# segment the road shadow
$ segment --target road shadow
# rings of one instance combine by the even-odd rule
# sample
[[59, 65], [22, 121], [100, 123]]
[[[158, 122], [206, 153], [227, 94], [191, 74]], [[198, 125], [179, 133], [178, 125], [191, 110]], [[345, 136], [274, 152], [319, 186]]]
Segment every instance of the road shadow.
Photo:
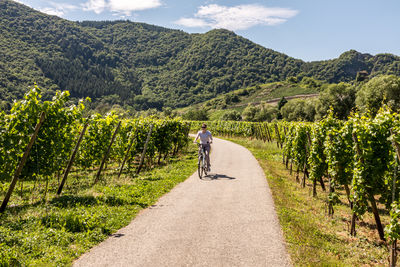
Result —
[[118, 233], [114, 234], [108, 235], [115, 238], [119, 238], [124, 236], [126, 235], [121, 233]]
[[110, 195], [106, 196], [100, 196], [96, 197], [92, 196], [82, 196], [68, 195], [64, 195], [59, 197], [56, 197], [49, 201], [51, 205], [61, 208], [72, 208], [78, 206], [94, 206], [106, 204], [109, 206], [121, 206], [127, 204], [140, 206], [142, 208], [147, 208], [149, 204], [135, 201], [132, 199], [127, 199]]
[[235, 177], [231, 177], [223, 174], [208, 174], [208, 175], [202, 178], [202, 180], [206, 180], [210, 181], [215, 180], [222, 180], [226, 179], [228, 180], [232, 180], [236, 179]]

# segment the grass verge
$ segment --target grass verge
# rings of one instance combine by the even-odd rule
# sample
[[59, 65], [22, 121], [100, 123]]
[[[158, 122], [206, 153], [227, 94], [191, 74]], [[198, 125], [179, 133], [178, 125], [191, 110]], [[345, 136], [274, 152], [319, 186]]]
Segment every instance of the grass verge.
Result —
[[[239, 138], [229, 140], [248, 148], [257, 159], [264, 170], [268, 183], [273, 195], [275, 205], [291, 259], [295, 266], [384, 266], [388, 265], [389, 252], [385, 244], [379, 240], [372, 213], [367, 213], [357, 224], [357, 237], [348, 236], [351, 216], [345, 195], [343, 190], [339, 190], [341, 204], [334, 206], [335, 212], [334, 217], [327, 217], [327, 193], [318, 188], [318, 194], [316, 198], [312, 197], [312, 186], [310, 180], [304, 189], [295, 181], [295, 175], [290, 175], [282, 162], [281, 150], [277, 148], [276, 144], [264, 143], [262, 141]], [[389, 221], [387, 214], [381, 214], [384, 225]]]
[[[100, 183], [93, 186], [82, 186], [82, 182], [77, 184], [71, 179], [69, 186], [60, 198], [53, 195], [48, 198], [46, 203], [29, 201], [24, 205], [17, 205], [9, 207], [5, 213], [0, 215], [0, 266], [61, 266], [70, 265], [72, 261], [119, 229], [127, 225], [137, 214], [141, 210], [155, 203], [159, 197], [168, 192], [176, 185], [190, 176], [196, 170], [197, 150], [196, 145], [189, 145], [189, 150], [176, 158], [171, 159], [168, 165], [143, 173], [133, 179], [127, 175], [118, 179], [115, 172], [105, 176]], [[89, 178], [78, 174], [77, 179], [84, 180]]]

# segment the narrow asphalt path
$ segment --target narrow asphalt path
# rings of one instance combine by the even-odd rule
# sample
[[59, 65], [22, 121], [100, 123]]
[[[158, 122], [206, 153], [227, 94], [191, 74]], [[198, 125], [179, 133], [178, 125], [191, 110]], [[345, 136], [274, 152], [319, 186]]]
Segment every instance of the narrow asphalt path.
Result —
[[153, 206], [143, 211], [127, 226], [75, 261], [74, 266], [260, 266], [291, 266], [290, 260], [286, 250], [270, 191], [263, 172], [257, 161], [249, 151], [243, 147], [233, 143], [215, 138], [211, 154], [211, 160], [212, 170], [210, 176], [200, 180], [196, 173], [184, 182], [175, 187], [172, 191], [164, 196]]

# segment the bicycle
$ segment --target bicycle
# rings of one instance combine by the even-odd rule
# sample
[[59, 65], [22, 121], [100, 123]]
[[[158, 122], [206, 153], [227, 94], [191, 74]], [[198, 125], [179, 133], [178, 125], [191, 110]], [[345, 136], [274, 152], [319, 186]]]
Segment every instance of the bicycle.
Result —
[[207, 175], [208, 168], [207, 163], [206, 156], [204, 147], [200, 144], [198, 142], [199, 150], [198, 168], [198, 174], [200, 179], [202, 179], [203, 175], [204, 173], [206, 177]]

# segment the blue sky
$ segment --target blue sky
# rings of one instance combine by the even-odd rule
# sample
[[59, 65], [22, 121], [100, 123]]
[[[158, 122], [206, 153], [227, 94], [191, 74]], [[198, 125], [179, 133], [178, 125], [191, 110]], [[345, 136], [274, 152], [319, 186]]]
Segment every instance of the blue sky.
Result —
[[46, 13], [59, 16], [69, 20], [109, 20], [124, 19], [158, 25], [170, 28], [179, 29], [192, 33], [203, 33], [215, 28], [226, 28], [263, 46], [286, 54], [290, 56], [308, 61], [329, 59], [337, 57], [342, 53], [351, 49], [370, 54], [389, 53], [400, 55], [400, 0], [270, 0], [266, 1], [258, 0], [200, 0], [196, 1], [180, 0], [30, 0], [17, 0], [20, 2]]

